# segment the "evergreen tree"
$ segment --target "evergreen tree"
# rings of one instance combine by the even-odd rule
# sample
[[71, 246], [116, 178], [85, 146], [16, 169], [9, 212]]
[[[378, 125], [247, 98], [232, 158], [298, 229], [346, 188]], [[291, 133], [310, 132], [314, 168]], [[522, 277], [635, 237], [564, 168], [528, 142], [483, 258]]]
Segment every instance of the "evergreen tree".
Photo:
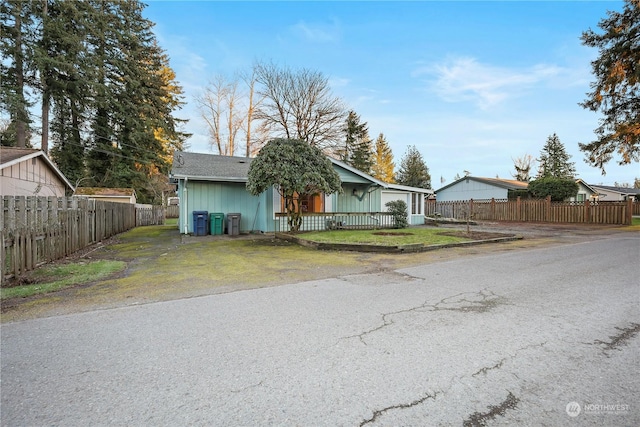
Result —
[[341, 160], [359, 170], [368, 174], [371, 172], [371, 168], [373, 164], [371, 140], [368, 133], [367, 123], [360, 123], [360, 117], [354, 111], [350, 111], [347, 117], [344, 130], [345, 132], [345, 144], [343, 149], [339, 153]]
[[374, 158], [372, 168], [372, 176], [386, 183], [395, 183], [394, 171], [395, 165], [393, 159], [392, 151], [382, 133], [380, 133], [375, 142]]
[[404, 156], [401, 161], [400, 168], [397, 174], [396, 179], [397, 183], [403, 185], [421, 188], [431, 188], [431, 179], [428, 168], [422, 157], [422, 156], [415, 146], [409, 146]]
[[151, 202], [159, 192], [154, 187], [169, 170], [173, 150], [182, 149], [187, 135], [180, 131], [181, 121], [172, 114], [183, 105], [182, 89], [175, 81], [175, 75], [169, 66], [169, 59], [157, 43], [151, 22], [141, 16], [145, 5], [138, 0], [88, 0], [80, 2], [73, 0], [45, 0], [26, 2], [22, 0], [4, 0], [0, 5], [0, 45], [4, 60], [0, 62], [0, 106], [11, 121], [1, 129], [2, 145], [28, 145], [29, 101], [24, 94], [32, 93], [41, 97], [42, 113], [42, 150], [48, 151], [50, 133], [52, 145], [51, 155], [65, 175], [75, 182], [87, 177], [86, 185], [136, 188], [142, 202]]
[[34, 47], [34, 34], [35, 30], [33, 8], [37, 3], [20, 0], [3, 0], [0, 4], [0, 52], [3, 59], [0, 63], [0, 107], [8, 113], [10, 124], [2, 134], [2, 144], [11, 146], [24, 147], [30, 146], [29, 142], [31, 118], [29, 112], [30, 103], [26, 94], [29, 81], [33, 75], [32, 51]]
[[554, 133], [553, 135], [549, 136], [545, 145], [542, 150], [538, 160], [539, 164], [538, 179], [543, 178], [573, 179], [575, 175], [575, 163], [569, 161], [571, 157], [566, 151], [563, 144], [559, 140], [558, 136]]
[[600, 126], [595, 130], [596, 140], [587, 144], [580, 143], [579, 147], [586, 155], [587, 162], [605, 172], [604, 166], [616, 154], [620, 155], [619, 164], [627, 164], [640, 161], [640, 73], [639, 69], [640, 59], [640, 2], [636, 0], [625, 0], [622, 12], [609, 12], [607, 17], [598, 24], [604, 33], [598, 34], [590, 29], [582, 34], [581, 39], [586, 46], [597, 48], [599, 56], [592, 63], [593, 73], [596, 79], [591, 85], [592, 91], [581, 106], [592, 111], [600, 111], [604, 117], [600, 120]]

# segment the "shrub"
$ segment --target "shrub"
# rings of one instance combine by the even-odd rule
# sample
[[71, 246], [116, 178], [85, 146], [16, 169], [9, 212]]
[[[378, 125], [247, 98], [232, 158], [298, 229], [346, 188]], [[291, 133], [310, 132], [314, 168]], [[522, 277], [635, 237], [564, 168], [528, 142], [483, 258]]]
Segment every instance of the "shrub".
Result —
[[579, 188], [577, 183], [571, 179], [547, 178], [542, 178], [530, 182], [528, 188], [532, 195], [537, 198], [544, 198], [551, 195], [551, 201], [562, 201], [568, 198], [576, 196]]
[[407, 228], [409, 224], [407, 220], [408, 210], [407, 205], [404, 201], [400, 200], [396, 200], [385, 203], [385, 205], [388, 209], [389, 213], [394, 217], [395, 228]]

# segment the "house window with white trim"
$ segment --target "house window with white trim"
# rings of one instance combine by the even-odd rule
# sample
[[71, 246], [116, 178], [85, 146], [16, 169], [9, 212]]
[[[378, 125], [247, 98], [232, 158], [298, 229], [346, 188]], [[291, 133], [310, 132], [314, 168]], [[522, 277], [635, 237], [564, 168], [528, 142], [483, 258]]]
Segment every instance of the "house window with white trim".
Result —
[[412, 198], [411, 207], [411, 213], [415, 215], [419, 215], [422, 214], [422, 198], [420, 193], [411, 193], [411, 200]]

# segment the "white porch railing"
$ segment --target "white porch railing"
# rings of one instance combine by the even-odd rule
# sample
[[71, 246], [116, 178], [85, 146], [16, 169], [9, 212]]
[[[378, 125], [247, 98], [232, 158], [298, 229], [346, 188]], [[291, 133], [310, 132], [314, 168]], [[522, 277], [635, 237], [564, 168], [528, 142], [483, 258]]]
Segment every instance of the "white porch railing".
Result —
[[[337, 229], [367, 229], [394, 228], [395, 224], [393, 216], [387, 212], [338, 212], [334, 213], [307, 213], [302, 215], [302, 223], [300, 231], [317, 231]], [[275, 230], [278, 232], [286, 232], [290, 231], [287, 221], [287, 215], [284, 213], [275, 213]]]

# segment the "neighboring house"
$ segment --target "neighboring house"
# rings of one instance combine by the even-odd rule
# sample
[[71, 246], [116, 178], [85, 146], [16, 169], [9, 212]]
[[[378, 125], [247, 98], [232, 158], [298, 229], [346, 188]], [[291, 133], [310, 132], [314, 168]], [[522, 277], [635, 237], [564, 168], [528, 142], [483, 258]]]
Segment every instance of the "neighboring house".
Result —
[[571, 197], [568, 201], [575, 202], [584, 202], [587, 200], [593, 201], [598, 200], [598, 191], [592, 186], [588, 184], [581, 179], [575, 180], [578, 185], [578, 192], [575, 197]]
[[437, 202], [447, 201], [480, 200], [488, 200], [493, 199], [500, 200], [504, 200], [508, 199], [511, 192], [519, 190], [527, 190], [528, 183], [515, 180], [510, 180], [494, 178], [489, 178], [466, 176], [455, 181], [435, 191]]
[[71, 194], [74, 190], [73, 186], [69, 181], [43, 151], [36, 149], [32, 149], [9, 147], [0, 147], [0, 196], [48, 196], [63, 197], [67, 194]]
[[634, 201], [640, 201], [640, 189], [625, 187], [606, 186], [598, 185], [591, 185], [592, 188], [597, 192], [598, 196], [598, 201], [604, 202], [611, 201], [625, 201], [630, 198]]
[[111, 188], [89, 187], [78, 187], [73, 195], [78, 196], [85, 196], [90, 199], [113, 202], [122, 203], [136, 204], [136, 197], [135, 190], [131, 188]]
[[[283, 204], [280, 194], [272, 187], [258, 196], [251, 195], [246, 189], [249, 167], [253, 158], [223, 156], [197, 153], [175, 152], [170, 178], [178, 181], [178, 196], [180, 200], [179, 229], [184, 234], [194, 233], [192, 213], [206, 211], [210, 213], [240, 213], [239, 232], [250, 232], [254, 231], [271, 232], [276, 230], [276, 214], [284, 212]], [[434, 192], [431, 190], [384, 183], [344, 163], [330, 158], [334, 168], [341, 177], [343, 194], [320, 194], [300, 200], [304, 213], [370, 213], [388, 211], [384, 204], [392, 200], [402, 200], [406, 202], [409, 210], [409, 224], [424, 224], [424, 198]]]

